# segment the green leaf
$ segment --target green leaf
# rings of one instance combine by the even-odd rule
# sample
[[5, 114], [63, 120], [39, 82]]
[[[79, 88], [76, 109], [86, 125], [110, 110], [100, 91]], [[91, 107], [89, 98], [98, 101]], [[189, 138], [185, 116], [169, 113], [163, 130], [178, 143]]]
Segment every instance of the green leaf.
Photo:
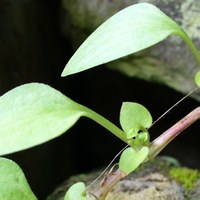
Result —
[[80, 182], [79, 182], [75, 184], [70, 187], [66, 194], [64, 198], [64, 200], [88, 200], [88, 199], [86, 195], [86, 189], [84, 183]]
[[124, 132], [102, 116], [87, 108], [73, 101], [58, 91], [44, 84], [36, 83], [30, 83], [17, 87], [0, 97], [0, 155], [4, 155], [32, 147], [36, 145], [41, 144], [61, 135], [74, 125], [81, 116], [87, 117], [95, 121], [110, 131], [122, 140], [127, 142]]
[[147, 147], [142, 147], [139, 151], [135, 151], [133, 148], [129, 147], [130, 148], [125, 149], [122, 154], [120, 158], [119, 165], [120, 170], [127, 174], [128, 174], [135, 170], [147, 157], [149, 152], [149, 148]]
[[3, 158], [0, 157], [0, 200], [35, 200], [37, 199], [31, 190], [27, 181], [22, 171], [18, 165], [14, 162], [10, 160]]
[[195, 81], [198, 87], [200, 87], [200, 71], [196, 73], [195, 76]]
[[[189, 45], [194, 53], [198, 54], [197, 51], [191, 41], [181, 28], [179, 25], [156, 7], [150, 4], [146, 3], [140, 3], [128, 7], [120, 11], [110, 18], [105, 22], [91, 34], [79, 48], [72, 57], [67, 64], [62, 73], [62, 76], [66, 76], [72, 74], [77, 73], [82, 71], [111, 61], [120, 58], [149, 47], [163, 40], [172, 34], [176, 34], [183, 38], [186, 42], [190, 43]], [[197, 57], [199, 58], [199, 54]]]
[[137, 136], [139, 131], [146, 131], [152, 124], [152, 119], [151, 115], [147, 109], [143, 106], [141, 104], [130, 102], [124, 102], [122, 105], [120, 113], [120, 123], [122, 128], [126, 134], [128, 139], [132, 138], [136, 136]]
[[37, 83], [32, 83], [20, 86], [10, 91], [4, 95], [0, 97], [0, 155], [2, 155], [14, 152], [28, 148], [42, 143], [52, 139], [60, 135], [70, 128], [79, 118], [84, 113], [80, 105], [74, 102], [56, 90], [46, 85]]

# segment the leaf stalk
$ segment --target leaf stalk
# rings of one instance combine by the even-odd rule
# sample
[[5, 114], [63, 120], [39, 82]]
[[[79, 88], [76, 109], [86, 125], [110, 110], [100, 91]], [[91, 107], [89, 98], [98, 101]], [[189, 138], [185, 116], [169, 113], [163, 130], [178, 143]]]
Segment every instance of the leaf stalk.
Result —
[[125, 133], [119, 128], [114, 124], [102, 116], [86, 107], [84, 109], [86, 112], [86, 116], [99, 124], [108, 130], [112, 133], [117, 137], [123, 141], [128, 144], [130, 144], [131, 140], [127, 138]]
[[183, 39], [183, 41], [187, 44], [195, 58], [196, 61], [199, 66], [200, 66], [200, 53], [196, 47], [195, 46], [193, 42], [190, 38], [185, 32], [183, 29], [182, 31], [174, 33], [176, 34]]

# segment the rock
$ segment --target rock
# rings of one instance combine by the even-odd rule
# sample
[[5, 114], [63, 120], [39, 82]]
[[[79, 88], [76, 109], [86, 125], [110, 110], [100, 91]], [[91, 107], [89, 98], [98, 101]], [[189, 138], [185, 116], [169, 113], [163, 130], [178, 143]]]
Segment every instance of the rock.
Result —
[[[129, 175], [128, 177], [117, 184], [107, 197], [106, 200], [153, 200], [161, 199], [164, 200], [184, 200], [191, 199], [196, 200], [200, 199], [199, 195], [200, 183], [199, 175], [198, 174], [194, 182], [194, 187], [189, 189], [184, 187], [183, 183], [181, 183], [170, 175], [171, 170], [176, 169], [182, 169], [179, 164], [175, 159], [168, 157], [159, 157], [152, 161], [151, 161], [143, 165], [137, 170]], [[48, 197], [48, 200], [62, 200], [69, 186], [76, 182], [82, 181], [88, 184], [96, 178], [101, 173], [101, 169], [100, 171], [91, 173], [74, 176], [69, 179], [56, 189], [51, 196]], [[186, 180], [189, 179], [189, 175], [184, 175]], [[91, 190], [92, 191], [98, 184], [92, 187]], [[193, 171], [190, 168], [189, 171], [191, 170], [191, 175]]]
[[[70, 26], [71, 31], [70, 33], [63, 28], [63, 32], [65, 36], [71, 35], [71, 39], [74, 50], [83, 42], [85, 38], [99, 26], [104, 21], [118, 11], [132, 4], [140, 2], [148, 2], [154, 4], [181, 25], [188, 34], [191, 37], [198, 49], [200, 49], [200, 34], [199, 30], [200, 28], [198, 19], [200, 18], [200, 1], [196, 0], [179, 0], [175, 3], [171, 0], [167, 0], [163, 1], [159, 0], [145, 0], [125, 1], [121, 0], [117, 1], [108, 0], [104, 1], [98, 0], [84, 0], [86, 1], [78, 0], [62, 0], [63, 12], [62, 23], [62, 27], [66, 27]], [[195, 86], [193, 78], [195, 74], [199, 69], [191, 53], [188, 49], [185, 44], [179, 37], [171, 36], [166, 40], [155, 46], [146, 50], [120, 60], [108, 64], [108, 66], [114, 70], [117, 70], [131, 77], [135, 77], [149, 81], [164, 84], [176, 90], [185, 94], [191, 91]], [[200, 96], [194, 95], [196, 99], [200, 100]]]

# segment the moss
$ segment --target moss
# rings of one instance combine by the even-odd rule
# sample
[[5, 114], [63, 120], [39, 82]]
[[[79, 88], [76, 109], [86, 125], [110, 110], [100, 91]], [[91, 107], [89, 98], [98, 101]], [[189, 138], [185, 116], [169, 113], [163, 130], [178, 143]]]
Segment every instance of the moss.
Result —
[[200, 175], [198, 171], [198, 170], [191, 169], [184, 167], [179, 167], [177, 168], [172, 168], [169, 173], [171, 177], [175, 179], [177, 181], [184, 186], [184, 188], [189, 190], [193, 189], [196, 182], [200, 177]]

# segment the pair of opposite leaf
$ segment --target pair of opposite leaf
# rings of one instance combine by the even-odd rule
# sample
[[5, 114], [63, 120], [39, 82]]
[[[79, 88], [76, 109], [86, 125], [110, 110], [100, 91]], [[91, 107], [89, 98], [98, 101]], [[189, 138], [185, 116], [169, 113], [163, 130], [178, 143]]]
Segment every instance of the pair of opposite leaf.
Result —
[[[62, 134], [75, 124], [78, 119], [82, 116], [89, 117], [106, 128], [131, 146], [124, 151], [120, 159], [120, 168], [128, 174], [136, 168], [148, 156], [148, 148], [147, 146], [149, 138], [146, 129], [151, 126], [152, 120], [150, 115], [142, 105], [131, 103], [124, 103], [120, 115], [120, 121], [123, 131], [101, 116], [87, 108], [73, 101], [54, 89], [46, 85], [37, 83], [32, 83], [20, 86], [12, 90], [0, 97], [0, 155], [4, 155], [35, 146], [48, 141]], [[184, 31], [170, 18], [153, 5], [146, 3], [141, 3], [128, 7], [114, 15], [93, 32], [72, 57], [63, 71], [62, 76], [73, 74], [119, 58], [133, 53], [149, 47], [163, 40], [173, 34], [180, 36], [188, 45], [193, 53], [197, 61], [200, 62], [200, 58], [199, 53], [190, 39]], [[13, 162], [0, 157], [0, 178], [1, 176], [0, 186], [1, 190], [0, 195], [0, 199], [32, 199], [36, 199], [27, 185], [25, 178], [17, 165]], [[73, 187], [66, 195], [65, 200], [70, 200], [74, 199], [74, 194], [77, 200], [87, 200], [85, 193], [84, 195], [85, 186], [81, 183], [77, 183], [78, 187]], [[27, 195], [23, 198], [20, 192], [19, 186], [13, 184], [12, 191], [7, 190], [13, 182], [12, 179], [18, 180], [22, 180], [20, 186], [26, 190]], [[20, 177], [15, 177], [9, 176], [6, 180], [5, 171], [9, 170]], [[195, 79], [198, 85], [200, 85], [200, 76], [198, 72]], [[136, 110], [142, 108], [144, 113], [139, 112], [135, 115]], [[141, 130], [142, 134], [137, 133]], [[135, 140], [131, 138], [138, 138]]]

